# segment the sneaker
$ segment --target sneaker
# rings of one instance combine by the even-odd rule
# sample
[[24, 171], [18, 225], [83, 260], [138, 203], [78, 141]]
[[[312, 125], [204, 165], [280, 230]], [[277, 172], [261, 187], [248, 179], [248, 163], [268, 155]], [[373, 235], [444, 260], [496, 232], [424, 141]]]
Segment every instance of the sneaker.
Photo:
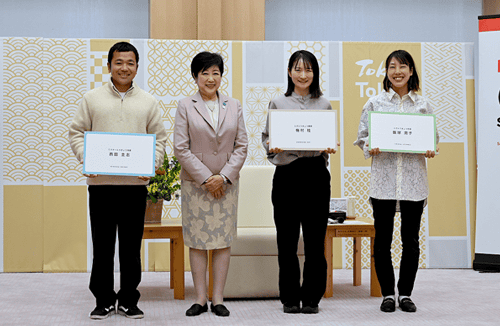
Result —
[[128, 318], [136, 319], [140, 319], [144, 317], [144, 314], [142, 310], [141, 310], [136, 306], [125, 307], [120, 305], [118, 308], [118, 313]]
[[113, 304], [112, 306], [106, 307], [97, 307], [90, 313], [89, 317], [92, 319], [104, 319], [114, 314], [115, 312], [115, 307]]

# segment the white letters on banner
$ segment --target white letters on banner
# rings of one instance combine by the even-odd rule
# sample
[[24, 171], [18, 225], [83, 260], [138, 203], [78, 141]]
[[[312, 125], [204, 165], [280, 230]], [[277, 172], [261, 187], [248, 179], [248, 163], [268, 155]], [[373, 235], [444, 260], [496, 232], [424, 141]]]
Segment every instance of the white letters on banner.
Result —
[[[370, 76], [376, 73], [376, 77], [385, 76], [385, 71], [384, 62], [382, 61], [379, 66], [377, 70], [376, 70], [368, 66], [373, 65], [373, 60], [369, 59], [365, 59], [356, 62], [357, 65], [361, 66], [361, 68], [358, 76], [361, 77], [365, 75]], [[372, 97], [377, 95], [381, 93], [382, 89], [382, 83], [379, 81], [377, 89], [370, 87], [365, 87], [370, 83], [366, 82], [356, 82], [355, 85], [360, 87], [360, 96], [362, 99], [365, 95], [368, 97]]]

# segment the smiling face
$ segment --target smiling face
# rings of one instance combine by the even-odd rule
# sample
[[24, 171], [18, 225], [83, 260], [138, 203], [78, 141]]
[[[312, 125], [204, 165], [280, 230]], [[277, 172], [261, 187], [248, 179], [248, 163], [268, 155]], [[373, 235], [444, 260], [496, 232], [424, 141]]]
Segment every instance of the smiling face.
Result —
[[409, 65], [402, 63], [397, 59], [393, 57], [390, 61], [387, 70], [387, 76], [391, 84], [391, 88], [402, 97], [404, 95], [408, 93], [408, 82], [410, 78], [413, 74], [413, 69], [410, 69]]
[[288, 73], [295, 87], [294, 92], [302, 96], [309, 94], [309, 88], [313, 80], [314, 76], [313, 70], [311, 65], [304, 64], [304, 60], [299, 60], [294, 64], [292, 69], [288, 71]]
[[195, 76], [195, 81], [198, 86], [201, 95], [204, 100], [217, 100], [217, 91], [221, 83], [221, 77], [222, 79], [221, 73], [218, 66], [215, 65], [203, 71], [200, 71], [196, 77]]
[[122, 52], [115, 51], [112, 59], [111, 63], [108, 63], [108, 69], [110, 72], [114, 86], [121, 92], [126, 92], [131, 86], [133, 80], [137, 73], [138, 64], [137, 64], [135, 55], [132, 51]]

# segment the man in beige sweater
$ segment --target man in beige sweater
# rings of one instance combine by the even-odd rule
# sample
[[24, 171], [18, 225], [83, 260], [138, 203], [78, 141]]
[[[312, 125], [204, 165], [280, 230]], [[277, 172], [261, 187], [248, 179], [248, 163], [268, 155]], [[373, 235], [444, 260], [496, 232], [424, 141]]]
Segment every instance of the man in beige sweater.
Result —
[[[89, 288], [96, 299], [96, 307], [90, 314], [91, 319], [103, 319], [115, 313], [115, 304], [119, 313], [130, 318], [143, 318], [144, 314], [137, 306], [140, 294], [137, 288], [141, 280], [141, 262], [140, 255], [144, 223], [148, 177], [105, 175], [86, 175], [89, 195], [89, 208], [93, 248], [93, 262]], [[158, 102], [153, 96], [139, 88], [133, 80], [137, 73], [139, 58], [137, 50], [131, 43], [119, 42], [110, 49], [108, 57], [108, 67], [112, 81], [85, 94], [69, 128], [69, 138], [71, 147], [78, 160], [83, 164], [84, 132], [91, 131], [126, 133], [156, 134], [156, 168], [162, 165], [167, 138], [167, 134], [162, 122], [161, 113]], [[117, 231], [119, 242], [120, 277], [120, 289], [117, 294], [114, 290], [114, 253]]]

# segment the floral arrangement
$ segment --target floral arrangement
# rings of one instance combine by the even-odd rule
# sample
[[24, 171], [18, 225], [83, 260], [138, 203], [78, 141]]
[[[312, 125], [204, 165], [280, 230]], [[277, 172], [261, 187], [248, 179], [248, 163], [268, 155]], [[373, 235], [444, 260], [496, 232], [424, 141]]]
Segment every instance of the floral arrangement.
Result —
[[164, 161], [161, 167], [156, 171], [156, 175], [151, 178], [147, 187], [148, 193], [148, 198], [154, 203], [161, 199], [168, 201], [172, 200], [172, 198], [176, 199], [179, 197], [179, 193], [181, 186], [179, 182], [179, 176], [181, 168], [180, 164], [174, 155], [170, 161], [169, 161], [167, 153], [164, 156]]

